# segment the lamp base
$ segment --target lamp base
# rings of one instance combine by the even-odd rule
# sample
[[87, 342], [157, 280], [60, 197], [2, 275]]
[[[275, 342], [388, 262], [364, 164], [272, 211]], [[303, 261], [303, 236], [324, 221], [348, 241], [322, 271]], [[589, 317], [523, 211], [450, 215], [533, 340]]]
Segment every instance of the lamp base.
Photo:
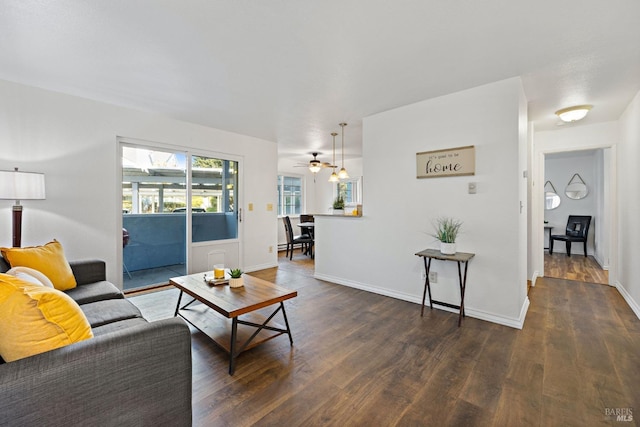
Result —
[[21, 247], [21, 234], [22, 212], [22, 205], [16, 204], [12, 208], [13, 214], [13, 247]]

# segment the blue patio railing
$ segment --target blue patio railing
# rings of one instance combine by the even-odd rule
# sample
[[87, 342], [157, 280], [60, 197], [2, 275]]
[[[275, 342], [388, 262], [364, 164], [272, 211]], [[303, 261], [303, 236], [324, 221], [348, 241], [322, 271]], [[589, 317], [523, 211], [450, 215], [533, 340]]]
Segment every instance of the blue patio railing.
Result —
[[[123, 259], [128, 271], [134, 271], [180, 264], [184, 264], [186, 260], [186, 217], [184, 213], [160, 213], [156, 214], [123, 214], [123, 227], [129, 232], [129, 241], [123, 250]], [[237, 238], [237, 223], [234, 211], [226, 213], [194, 213], [192, 219], [192, 238], [194, 242], [230, 239]]]

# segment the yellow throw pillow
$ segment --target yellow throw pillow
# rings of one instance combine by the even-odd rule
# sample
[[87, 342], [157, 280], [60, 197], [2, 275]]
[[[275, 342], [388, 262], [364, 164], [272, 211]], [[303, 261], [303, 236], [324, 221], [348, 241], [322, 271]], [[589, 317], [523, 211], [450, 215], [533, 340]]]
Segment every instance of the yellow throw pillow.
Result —
[[65, 257], [62, 246], [58, 241], [54, 240], [42, 246], [19, 248], [0, 248], [0, 252], [12, 267], [22, 266], [34, 269], [42, 273], [51, 280], [55, 288], [62, 291], [75, 288], [77, 284], [70, 266]]
[[30, 283], [10, 275], [0, 273], [0, 355], [7, 362], [13, 361], [48, 351], [93, 337], [91, 326], [77, 303], [69, 296], [58, 290]]

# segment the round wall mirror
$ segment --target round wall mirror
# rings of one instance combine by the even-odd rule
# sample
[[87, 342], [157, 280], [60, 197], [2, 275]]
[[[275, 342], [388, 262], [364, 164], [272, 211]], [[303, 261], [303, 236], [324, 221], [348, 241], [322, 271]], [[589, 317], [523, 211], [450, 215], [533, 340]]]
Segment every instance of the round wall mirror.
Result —
[[577, 183], [572, 183], [568, 185], [565, 189], [565, 193], [568, 198], [577, 200], [585, 198], [588, 194], [587, 186], [583, 183], [575, 182]]
[[577, 200], [585, 198], [588, 194], [588, 189], [585, 183], [582, 179], [579, 174], [576, 173], [569, 182], [565, 189], [565, 194], [568, 198], [572, 199]]
[[[546, 181], [544, 186], [545, 192], [545, 210], [549, 210], [556, 209], [560, 205], [561, 201], [560, 197], [557, 192], [551, 181]], [[551, 189], [547, 189], [548, 186]]]
[[551, 210], [555, 209], [559, 206], [561, 201], [560, 196], [556, 193], [551, 191], [547, 191], [546, 193], [545, 191], [545, 210]]

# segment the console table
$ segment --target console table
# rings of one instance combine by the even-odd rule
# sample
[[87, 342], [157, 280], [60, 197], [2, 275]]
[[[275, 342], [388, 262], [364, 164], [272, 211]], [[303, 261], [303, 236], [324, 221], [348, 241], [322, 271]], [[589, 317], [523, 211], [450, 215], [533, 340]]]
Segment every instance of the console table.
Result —
[[[427, 249], [414, 254], [423, 258], [426, 274], [421, 307], [421, 317], [423, 316], [426, 296], [427, 291], [429, 293], [430, 307], [433, 310], [433, 304], [459, 309], [459, 314], [458, 327], [461, 326], [462, 319], [465, 315], [464, 308], [464, 302], [468, 264], [469, 260], [476, 255], [473, 253], [468, 253], [458, 252], [452, 255], [446, 255], [435, 249]], [[429, 276], [432, 259], [447, 261], [452, 261], [457, 262], [461, 300], [460, 305], [455, 305], [444, 302], [433, 300], [431, 294]], [[464, 264], [464, 274], [462, 271], [461, 264]]]

